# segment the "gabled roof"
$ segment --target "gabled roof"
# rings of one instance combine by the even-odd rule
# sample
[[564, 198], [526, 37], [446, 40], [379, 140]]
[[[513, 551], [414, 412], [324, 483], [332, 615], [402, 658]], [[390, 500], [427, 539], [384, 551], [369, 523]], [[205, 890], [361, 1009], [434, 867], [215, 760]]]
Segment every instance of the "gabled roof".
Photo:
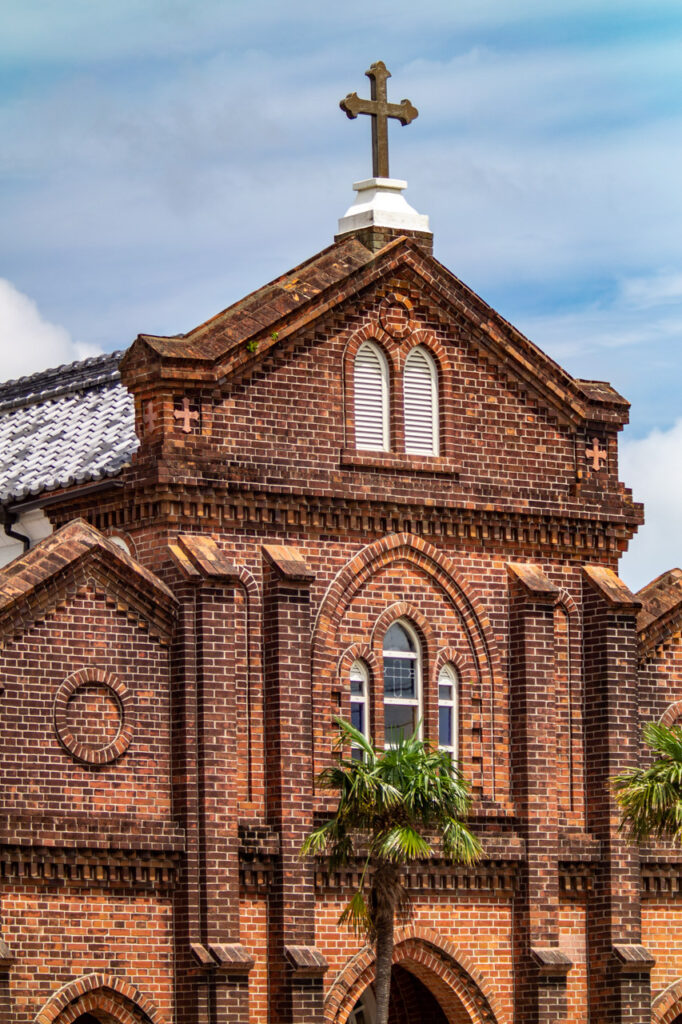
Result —
[[355, 238], [347, 238], [321, 251], [303, 263], [241, 299], [186, 334], [167, 338], [142, 334], [138, 337], [161, 356], [214, 361], [240, 342], [270, 329], [283, 318], [299, 309], [328, 289], [344, 280], [354, 271], [371, 261], [374, 255]]
[[0, 624], [8, 618], [12, 620], [21, 606], [30, 603], [30, 613], [22, 616], [23, 621], [45, 613], [57, 604], [60, 598], [60, 587], [52, 585], [58, 576], [81, 570], [84, 579], [94, 572], [105, 588], [120, 593], [122, 600], [134, 606], [150, 623], [158, 627], [155, 632], [167, 635], [177, 602], [171, 590], [156, 576], [84, 520], [76, 519], [65, 525], [0, 570]]
[[606, 382], [576, 380], [410, 237], [398, 236], [377, 252], [370, 251], [356, 238], [349, 235], [184, 335], [164, 338], [141, 334], [121, 362], [122, 373], [134, 375], [138, 356], [145, 348], [164, 364], [163, 376], [188, 378], [188, 363], [193, 363], [197, 380], [224, 380], [244, 365], [259, 362], [269, 349], [358, 292], [383, 278], [404, 271], [416, 276], [435, 300], [460, 320], [463, 316], [471, 326], [473, 336], [491, 358], [535, 391], [540, 400], [575, 423], [588, 419], [609, 419], [620, 425], [625, 421], [629, 404]]
[[113, 352], [0, 384], [0, 503], [7, 504], [21, 501], [45, 491], [116, 475], [128, 463], [139, 442], [135, 434], [133, 399], [121, 383], [118, 366], [122, 352]]

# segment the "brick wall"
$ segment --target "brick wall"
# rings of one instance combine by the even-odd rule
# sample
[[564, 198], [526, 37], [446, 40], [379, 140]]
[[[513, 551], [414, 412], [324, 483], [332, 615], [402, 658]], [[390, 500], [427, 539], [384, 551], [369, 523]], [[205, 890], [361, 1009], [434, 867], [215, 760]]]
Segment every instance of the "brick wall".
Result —
[[55, 890], [47, 886], [15, 885], [1, 890], [5, 935], [16, 953], [17, 963], [10, 974], [11, 1024], [32, 1024], [39, 1009], [60, 987], [90, 972], [112, 973], [133, 982], [159, 1010], [164, 1021], [173, 1020], [173, 958], [172, 908], [171, 899], [137, 895], [131, 892], [113, 895], [90, 889]]
[[[88, 588], [68, 599], [49, 616], [0, 649], [0, 671], [5, 689], [2, 698], [3, 756], [0, 762], [0, 784], [3, 788], [3, 811], [10, 814], [38, 813], [117, 816], [162, 821], [170, 818], [170, 711], [167, 649], [130, 621], [126, 613], [117, 611], [115, 600]], [[125, 758], [103, 766], [80, 763], [61, 743], [54, 728], [55, 695], [65, 679], [80, 670], [101, 669], [123, 683], [130, 694], [133, 737]], [[76, 691], [69, 704], [68, 720], [82, 740], [93, 739], [92, 729], [116, 730], [113, 719], [118, 718], [111, 691], [93, 682]], [[105, 713], [95, 721], [83, 719], [92, 703]]]

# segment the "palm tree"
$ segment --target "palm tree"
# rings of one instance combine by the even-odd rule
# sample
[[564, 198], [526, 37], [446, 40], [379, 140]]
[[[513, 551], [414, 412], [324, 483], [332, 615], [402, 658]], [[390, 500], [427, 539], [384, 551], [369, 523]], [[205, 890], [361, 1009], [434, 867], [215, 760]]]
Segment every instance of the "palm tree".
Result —
[[644, 727], [643, 734], [644, 739], [658, 757], [648, 768], [630, 769], [616, 776], [612, 782], [622, 813], [622, 827], [626, 829], [634, 840], [641, 841], [649, 837], [670, 838], [678, 842], [682, 839], [682, 728], [675, 726], [668, 728], [662, 724], [649, 723]]
[[302, 855], [328, 855], [332, 871], [356, 859], [365, 860], [358, 888], [339, 917], [339, 923], [350, 925], [357, 934], [364, 934], [375, 947], [377, 1024], [387, 1024], [396, 913], [407, 910], [407, 895], [401, 880], [403, 868], [416, 860], [427, 860], [433, 853], [432, 841], [439, 840], [440, 854], [453, 862], [472, 864], [483, 852], [478, 840], [463, 823], [472, 802], [467, 785], [447, 750], [435, 750], [418, 738], [417, 732], [408, 737], [401, 736], [395, 745], [382, 751], [344, 719], [334, 719], [340, 730], [338, 745], [352, 744], [351, 758], [341, 757], [318, 776], [320, 788], [338, 791], [339, 799], [335, 815], [308, 835], [302, 847]]

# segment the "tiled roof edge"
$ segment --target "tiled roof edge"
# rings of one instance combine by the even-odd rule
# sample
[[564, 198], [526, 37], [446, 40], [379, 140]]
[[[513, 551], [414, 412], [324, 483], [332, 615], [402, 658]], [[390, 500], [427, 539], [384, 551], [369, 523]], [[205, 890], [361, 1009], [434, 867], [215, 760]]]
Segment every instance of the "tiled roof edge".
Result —
[[124, 350], [112, 352], [52, 368], [0, 384], [0, 412], [4, 412], [75, 393], [118, 382], [121, 378], [118, 366]]

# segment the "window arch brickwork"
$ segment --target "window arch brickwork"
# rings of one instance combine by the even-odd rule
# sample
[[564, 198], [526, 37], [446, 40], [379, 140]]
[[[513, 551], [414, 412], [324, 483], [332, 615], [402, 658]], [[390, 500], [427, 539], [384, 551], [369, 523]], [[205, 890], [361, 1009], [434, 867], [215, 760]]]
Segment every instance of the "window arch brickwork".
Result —
[[[486, 797], [505, 804], [508, 799], [508, 776], [504, 750], [496, 757], [495, 736], [503, 724], [505, 687], [497, 644], [483, 607], [466, 585], [449, 557], [421, 538], [408, 534], [397, 534], [368, 545], [352, 558], [331, 583], [321, 604], [313, 632], [312, 656], [312, 680], [315, 709], [315, 754], [317, 771], [326, 761], [332, 709], [328, 697], [338, 661], [338, 643], [348, 644], [353, 632], [340, 638], [339, 631], [357, 595], [382, 573], [391, 570], [399, 574], [396, 562], [413, 574], [425, 579], [425, 585], [440, 593], [460, 633], [468, 667], [466, 675], [467, 699], [476, 703], [476, 736], [462, 737], [462, 761], [473, 763], [472, 780], [476, 789]], [[428, 682], [428, 696], [425, 708], [430, 736], [437, 736], [437, 704], [435, 700], [435, 665], [439, 644], [430, 638], [428, 622], [422, 612], [399, 602], [390, 606], [371, 627], [373, 631], [371, 645], [379, 662], [380, 631], [402, 613], [414, 623], [424, 641], [428, 659], [424, 677]]]

